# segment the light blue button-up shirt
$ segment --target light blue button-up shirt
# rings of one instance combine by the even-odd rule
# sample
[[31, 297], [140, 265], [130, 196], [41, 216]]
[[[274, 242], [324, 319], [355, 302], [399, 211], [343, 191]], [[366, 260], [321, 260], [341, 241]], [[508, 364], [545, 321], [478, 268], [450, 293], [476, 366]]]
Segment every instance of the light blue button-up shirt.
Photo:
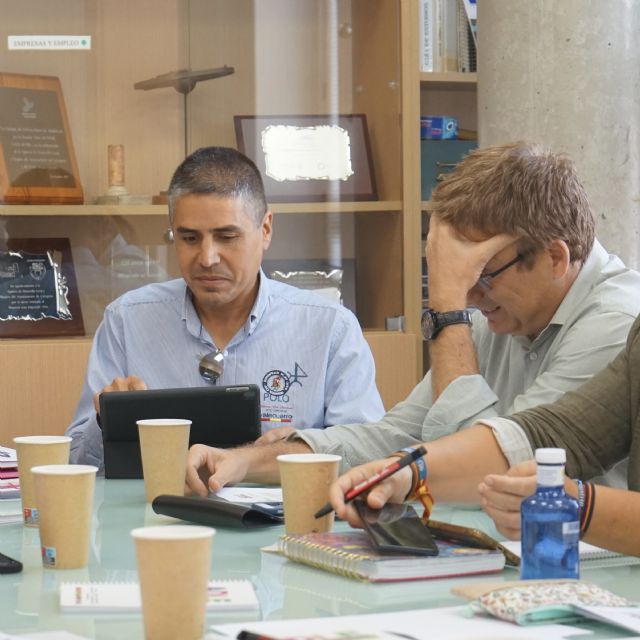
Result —
[[[285, 424], [298, 429], [321, 428], [335, 424], [376, 421], [384, 414], [383, 405], [375, 384], [375, 367], [372, 355], [355, 317], [349, 310], [316, 294], [268, 279], [261, 271], [258, 296], [248, 319], [224, 349], [224, 370], [217, 384], [256, 384], [260, 388], [263, 430]], [[71, 462], [103, 466], [102, 432], [96, 422], [93, 396], [118, 377], [139, 376], [150, 389], [205, 386], [197, 367], [202, 356], [216, 350], [216, 345], [201, 323], [184, 280], [178, 280], [148, 285], [125, 294], [106, 307], [104, 318], [95, 335], [82, 394], [75, 414], [66, 434], [72, 437]]]

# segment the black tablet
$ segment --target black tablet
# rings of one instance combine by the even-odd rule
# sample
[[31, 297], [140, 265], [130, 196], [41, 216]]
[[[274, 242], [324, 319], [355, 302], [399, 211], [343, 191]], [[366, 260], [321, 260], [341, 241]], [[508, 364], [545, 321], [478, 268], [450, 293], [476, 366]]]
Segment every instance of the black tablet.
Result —
[[137, 423], [138, 419], [179, 418], [192, 420], [189, 445], [199, 443], [222, 448], [237, 446], [255, 440], [261, 434], [260, 394], [257, 385], [234, 385], [203, 387], [103, 393], [100, 397], [100, 417], [103, 438], [105, 478], [142, 478], [142, 468]]

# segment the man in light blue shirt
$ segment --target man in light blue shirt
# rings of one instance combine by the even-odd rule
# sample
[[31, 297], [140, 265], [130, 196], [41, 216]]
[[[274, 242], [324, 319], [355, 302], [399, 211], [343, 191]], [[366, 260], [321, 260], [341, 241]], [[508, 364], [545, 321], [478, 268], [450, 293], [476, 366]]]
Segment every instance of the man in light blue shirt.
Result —
[[233, 149], [211, 147], [197, 150], [176, 169], [169, 190], [169, 215], [182, 279], [151, 285], [126, 293], [108, 306], [94, 340], [81, 399], [67, 434], [72, 437], [71, 462], [103, 465], [102, 437], [96, 416], [99, 393], [117, 390], [203, 386], [209, 383], [258, 385], [261, 390], [261, 408], [264, 427], [279, 426], [278, 435], [292, 429], [323, 428], [337, 423], [366, 422], [379, 419], [384, 411], [376, 386], [374, 360], [352, 312], [315, 294], [267, 279], [260, 267], [263, 254], [272, 241], [272, 213], [268, 212], [260, 173], [251, 161]]

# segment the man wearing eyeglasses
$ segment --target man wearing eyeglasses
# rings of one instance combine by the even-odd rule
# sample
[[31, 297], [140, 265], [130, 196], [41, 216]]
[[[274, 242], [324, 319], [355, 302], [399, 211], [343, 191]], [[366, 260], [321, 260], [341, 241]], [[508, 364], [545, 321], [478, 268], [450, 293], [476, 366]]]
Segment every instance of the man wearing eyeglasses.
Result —
[[[595, 238], [593, 214], [584, 189], [568, 157], [522, 142], [479, 149], [469, 154], [433, 192], [430, 207], [432, 211], [426, 251], [429, 279], [429, 308], [423, 314], [423, 332], [429, 343], [431, 369], [410, 395], [374, 424], [338, 425], [324, 432], [301, 432], [267, 448], [224, 451], [194, 447], [188, 462], [188, 482], [193, 491], [204, 494], [205, 488], [195, 472], [207, 464], [214, 472], [208, 484], [213, 488], [242, 479], [277, 479], [276, 454], [291, 451], [337, 452], [343, 456], [343, 468], [386, 456], [389, 452], [448, 435], [481, 419], [507, 415], [554, 400], [584, 382], [608, 363], [622, 347], [633, 320], [640, 311], [640, 275], [606, 252]], [[505, 426], [505, 438], [515, 450], [523, 443]], [[618, 473], [615, 482], [625, 482]]]
[[207, 384], [256, 384], [260, 388], [263, 425], [282, 425], [274, 428], [319, 429], [338, 423], [377, 420], [383, 415], [383, 406], [375, 384], [374, 360], [355, 316], [343, 306], [312, 293], [267, 278], [261, 268], [262, 258], [272, 239], [272, 213], [268, 210], [261, 176], [255, 164], [233, 148], [209, 147], [193, 152], [175, 171], [168, 192], [170, 221], [181, 278], [167, 282], [151, 284], [125, 294], [110, 304], [96, 333], [81, 398], [68, 433], [72, 438], [71, 461], [103, 465], [102, 435], [97, 420], [98, 397], [101, 392], [200, 386]]

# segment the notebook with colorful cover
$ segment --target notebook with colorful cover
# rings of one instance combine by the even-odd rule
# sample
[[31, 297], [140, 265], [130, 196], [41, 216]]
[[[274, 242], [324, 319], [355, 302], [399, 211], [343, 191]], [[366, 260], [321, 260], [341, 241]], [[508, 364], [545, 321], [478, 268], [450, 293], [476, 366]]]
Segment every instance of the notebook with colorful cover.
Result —
[[489, 550], [469, 547], [446, 541], [438, 540], [439, 556], [406, 555], [395, 553], [381, 553], [375, 549], [366, 533], [361, 531], [348, 531], [346, 532], [318, 533], [299, 535], [282, 535], [278, 541], [278, 551], [289, 559], [329, 571], [362, 580], [376, 582], [429, 579], [434, 578], [498, 572], [504, 568], [505, 560], [504, 556], [499, 550]]
[[[98, 613], [135, 613], [141, 611], [141, 600], [139, 584], [135, 582], [62, 582], [60, 586], [60, 608], [61, 612]], [[259, 603], [252, 583], [244, 578], [236, 580], [217, 580], [209, 582], [207, 610], [212, 612], [255, 611], [259, 610]]]

